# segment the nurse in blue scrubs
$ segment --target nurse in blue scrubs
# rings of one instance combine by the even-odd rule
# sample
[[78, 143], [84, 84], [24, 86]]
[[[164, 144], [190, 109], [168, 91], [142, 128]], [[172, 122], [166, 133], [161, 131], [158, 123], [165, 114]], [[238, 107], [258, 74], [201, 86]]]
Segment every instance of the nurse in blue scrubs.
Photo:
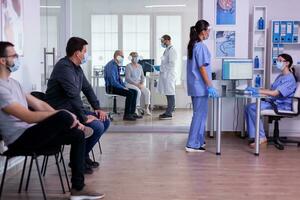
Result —
[[[287, 54], [282, 54], [278, 56], [276, 63], [276, 67], [281, 73], [275, 80], [273, 84], [271, 85], [271, 89], [261, 89], [257, 88], [249, 87], [245, 90], [251, 91], [254, 94], [260, 94], [269, 96], [271, 97], [261, 102], [261, 110], [268, 109], [272, 108], [271, 102], [277, 105], [278, 110], [282, 110], [291, 111], [292, 109], [292, 99], [288, 97], [293, 97], [297, 86], [295, 74], [295, 70], [293, 67], [293, 60], [291, 56]], [[255, 135], [256, 108], [256, 106], [253, 102], [245, 107], [245, 115], [247, 126], [249, 138], [249, 144], [252, 149], [255, 145], [254, 141]], [[263, 127], [262, 121], [260, 121], [260, 144], [267, 144], [267, 139]]]
[[188, 152], [205, 152], [205, 127], [208, 109], [208, 97], [217, 97], [218, 95], [217, 90], [212, 86], [212, 82], [211, 55], [207, 47], [203, 42], [204, 40], [208, 39], [210, 31], [208, 22], [204, 20], [199, 20], [195, 25], [191, 27], [190, 32], [190, 40], [188, 46], [187, 74], [187, 83], [188, 95], [191, 96], [193, 107], [193, 115], [187, 143], [185, 149]]

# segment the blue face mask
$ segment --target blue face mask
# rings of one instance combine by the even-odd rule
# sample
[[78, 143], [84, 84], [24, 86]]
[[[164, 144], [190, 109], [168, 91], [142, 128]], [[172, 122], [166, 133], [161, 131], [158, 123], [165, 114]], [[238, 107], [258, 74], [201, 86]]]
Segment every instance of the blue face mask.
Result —
[[87, 63], [88, 59], [88, 54], [87, 51], [84, 55], [84, 57], [81, 61], [81, 64], [83, 64]]
[[14, 60], [14, 64], [11, 66], [7, 67], [7, 69], [11, 72], [16, 72], [20, 67], [20, 62], [18, 58], [15, 58]]
[[281, 72], [283, 70], [285, 66], [284, 67], [284, 62], [276, 61], [276, 68], [280, 70]]

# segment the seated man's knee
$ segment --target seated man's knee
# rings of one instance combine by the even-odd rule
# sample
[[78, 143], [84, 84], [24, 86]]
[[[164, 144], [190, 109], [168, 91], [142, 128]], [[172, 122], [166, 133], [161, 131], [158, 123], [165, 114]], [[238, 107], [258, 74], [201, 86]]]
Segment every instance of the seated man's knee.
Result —
[[66, 123], [68, 125], [66, 126], [71, 126], [73, 124], [74, 120], [74, 119], [70, 113], [68, 111], [64, 110], [62, 110], [58, 111], [56, 114], [52, 115], [57, 118], [58, 121], [62, 122], [62, 121]]

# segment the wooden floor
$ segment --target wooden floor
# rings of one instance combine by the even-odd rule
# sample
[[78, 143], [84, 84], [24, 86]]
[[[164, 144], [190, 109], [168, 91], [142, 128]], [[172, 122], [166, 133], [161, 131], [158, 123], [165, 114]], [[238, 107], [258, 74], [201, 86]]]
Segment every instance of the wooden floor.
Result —
[[[101, 159], [101, 167], [91, 175], [86, 175], [86, 184], [90, 187], [106, 194], [105, 200], [211, 200], [295, 200], [300, 199], [300, 148], [292, 146], [280, 151], [271, 146], [262, 149], [260, 157], [255, 157], [247, 146], [247, 141], [231, 135], [224, 135], [221, 156], [215, 156], [215, 142], [212, 138], [207, 140], [207, 153], [185, 153], [184, 148], [188, 134], [168, 133], [109, 133], [104, 135], [102, 141], [103, 155], [97, 159]], [[28, 192], [17, 193], [17, 189], [20, 173], [12, 178], [7, 179], [4, 191], [4, 199], [14, 200], [19, 199], [42, 199], [41, 192], [36, 174], [32, 174], [32, 181]], [[68, 199], [68, 194], [62, 196], [55, 166], [51, 163], [45, 181], [49, 199]]]

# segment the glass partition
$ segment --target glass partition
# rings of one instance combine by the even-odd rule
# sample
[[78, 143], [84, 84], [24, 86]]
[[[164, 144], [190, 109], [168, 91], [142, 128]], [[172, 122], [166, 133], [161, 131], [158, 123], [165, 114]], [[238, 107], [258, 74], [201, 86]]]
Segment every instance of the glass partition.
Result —
[[[161, 0], [129, 0], [125, 1], [119, 0], [112, 1], [106, 0], [91, 0], [87, 1], [79, 0], [72, 0], [72, 35], [82, 37], [89, 42], [89, 55], [91, 55], [91, 60], [87, 65], [83, 67], [90, 80], [103, 108], [112, 113], [113, 119], [113, 124], [112, 129], [123, 131], [125, 126], [127, 131], [134, 130], [147, 131], [163, 131], [178, 130], [187, 131], [191, 120], [191, 99], [187, 96], [186, 87], [185, 69], [186, 57], [186, 48], [189, 38], [189, 34], [190, 26], [194, 25], [198, 18], [198, 0], [176, 0], [168, 2]], [[151, 92], [150, 99], [150, 107], [152, 115], [144, 115], [143, 118], [133, 122], [123, 121], [123, 117], [125, 102], [124, 97], [110, 95], [105, 92], [105, 82], [103, 76], [103, 68], [113, 57], [114, 51], [119, 49], [124, 51], [124, 61], [121, 68], [122, 70], [132, 61], [128, 59], [130, 52], [137, 52], [141, 59], [140, 63], [144, 70], [146, 75], [144, 87], [148, 88]], [[161, 47], [161, 42], [160, 38], [166, 34], [170, 35], [172, 39], [172, 43], [177, 54], [177, 58], [175, 66], [176, 77], [176, 98], [175, 111], [171, 120], [159, 120], [159, 115], [165, 112], [167, 103], [166, 96], [159, 94], [158, 89], [161, 60], [164, 53], [165, 49]], [[145, 107], [145, 98], [142, 94], [140, 106], [142, 111]], [[125, 81], [125, 76], [120, 77]], [[137, 114], [144, 114], [141, 111]], [[113, 109], [115, 104], [116, 109]]]

